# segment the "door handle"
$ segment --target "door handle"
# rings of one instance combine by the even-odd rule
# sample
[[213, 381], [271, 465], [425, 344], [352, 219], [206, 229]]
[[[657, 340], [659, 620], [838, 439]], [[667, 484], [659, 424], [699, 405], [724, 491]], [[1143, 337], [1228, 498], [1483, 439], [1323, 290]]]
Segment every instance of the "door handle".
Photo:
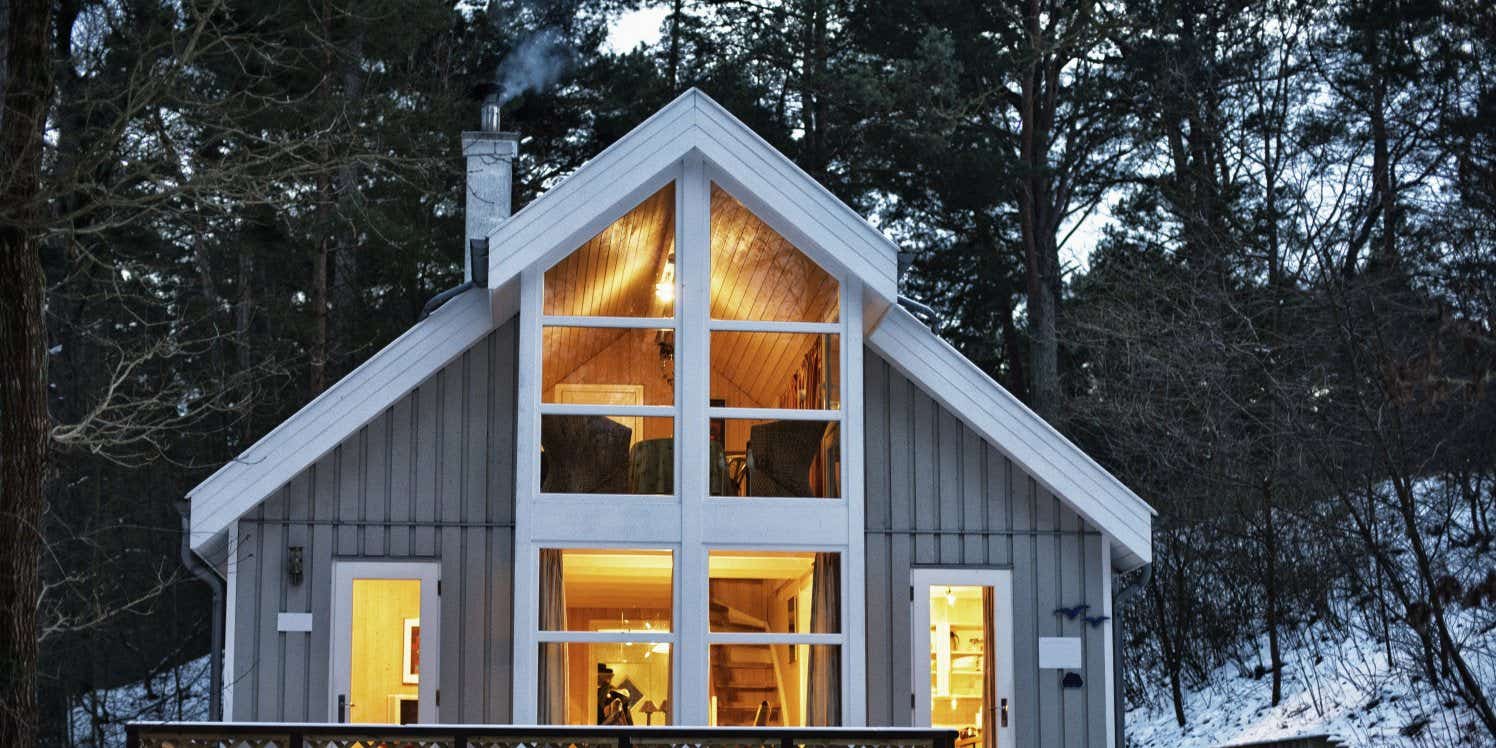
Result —
[[1007, 727], [1009, 723], [1009, 705], [1007, 697], [1000, 699], [1000, 727]]
[[346, 694], [338, 694], [337, 699], [337, 722], [341, 724], [347, 723], [347, 711], [349, 706]]

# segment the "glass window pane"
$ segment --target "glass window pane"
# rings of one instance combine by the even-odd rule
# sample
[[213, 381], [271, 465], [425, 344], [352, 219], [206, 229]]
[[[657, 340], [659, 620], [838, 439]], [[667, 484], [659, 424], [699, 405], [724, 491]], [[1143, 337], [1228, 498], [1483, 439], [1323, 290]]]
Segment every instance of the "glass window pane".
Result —
[[674, 419], [636, 416], [572, 415], [544, 414], [541, 419], [541, 491], [547, 493], [616, 494], [673, 494], [675, 459], [673, 448]]
[[663, 726], [671, 724], [671, 644], [664, 643], [541, 643], [538, 665], [538, 722], [542, 724]]
[[543, 314], [629, 317], [667, 317], [673, 315], [674, 284], [674, 184], [663, 188], [545, 272]]
[[787, 727], [840, 725], [840, 647], [835, 645], [790, 645], [786, 644], [734, 645], [717, 644], [710, 647], [709, 707], [716, 725]]
[[670, 550], [564, 549], [542, 549], [540, 553], [540, 629], [585, 632], [669, 632], [671, 628], [673, 556]]
[[711, 371], [711, 404], [715, 406], [768, 408], [835, 409], [840, 408], [839, 336], [834, 334], [808, 334], [716, 331], [711, 333], [710, 351]]
[[830, 421], [723, 419], [713, 418], [711, 422], [711, 443], [709, 451], [709, 489], [712, 496], [776, 497], [781, 498], [837, 498], [841, 496], [839, 422]]
[[819, 552], [711, 551], [709, 563], [709, 606], [710, 630], [716, 632], [839, 633], [840, 575], [839, 552]]
[[674, 401], [674, 334], [673, 330], [560, 327], [544, 327], [542, 338], [542, 402], [556, 403], [622, 405], [671, 405]]
[[711, 255], [710, 310], [713, 319], [833, 322], [838, 320], [838, 285], [836, 280], [719, 186], [713, 184], [711, 198]]

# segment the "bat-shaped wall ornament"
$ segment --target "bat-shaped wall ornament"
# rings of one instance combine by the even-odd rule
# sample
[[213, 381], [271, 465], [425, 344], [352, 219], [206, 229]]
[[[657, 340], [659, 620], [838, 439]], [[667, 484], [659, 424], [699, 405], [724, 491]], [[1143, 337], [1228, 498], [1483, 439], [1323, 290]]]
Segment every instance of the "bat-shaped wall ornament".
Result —
[[1064, 615], [1067, 620], [1073, 620], [1091, 607], [1086, 604], [1080, 604], [1075, 606], [1067, 608], [1063, 607], [1054, 610], [1054, 615]]

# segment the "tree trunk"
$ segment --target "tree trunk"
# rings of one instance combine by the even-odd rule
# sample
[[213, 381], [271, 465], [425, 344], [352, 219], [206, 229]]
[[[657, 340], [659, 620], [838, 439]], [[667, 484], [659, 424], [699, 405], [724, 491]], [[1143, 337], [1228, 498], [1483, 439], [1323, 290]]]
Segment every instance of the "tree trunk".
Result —
[[309, 348], [310, 360], [309, 394], [314, 397], [322, 392], [326, 386], [326, 371], [328, 359], [328, 267], [330, 237], [324, 236], [318, 242], [313, 259], [312, 300], [313, 327], [311, 344]]
[[1268, 634], [1271, 676], [1271, 705], [1276, 706], [1281, 702], [1283, 665], [1279, 637], [1280, 619], [1277, 565], [1277, 549], [1272, 480], [1264, 480], [1262, 489], [1263, 503], [1264, 570], [1265, 604], [1265, 621]]
[[1172, 703], [1177, 724], [1182, 727], [1187, 724], [1183, 703], [1181, 669], [1182, 671], [1182, 657], [1178, 641], [1174, 637], [1166, 611], [1166, 601], [1163, 595], [1157, 573], [1149, 581], [1156, 612], [1160, 650], [1164, 663], [1164, 667], [1169, 677]]
[[1058, 414], [1061, 396], [1059, 381], [1057, 325], [1059, 281], [1057, 247], [1051, 210], [1052, 188], [1048, 165], [1050, 131], [1055, 115], [1055, 102], [1052, 89], [1045, 89], [1051, 77], [1048, 67], [1055, 64], [1045, 47], [1039, 0], [1030, 0], [1025, 11], [1025, 36], [1030, 42], [1025, 51], [1028, 59], [1020, 76], [1020, 159], [1022, 174], [1019, 187], [1020, 219], [1024, 249], [1028, 317], [1030, 329], [1030, 369], [1029, 406], [1042, 417], [1052, 422]]
[[679, 91], [679, 68], [681, 52], [681, 25], [684, 0], [673, 0], [671, 8], [668, 47], [667, 68], [666, 72], [668, 84], [673, 94]]
[[0, 550], [0, 660], [0, 746], [30, 746], [37, 739], [37, 682], [40, 525], [48, 443], [46, 352], [42, 297], [44, 283], [36, 231], [42, 217], [40, 177], [43, 134], [52, 85], [48, 43], [51, 3], [44, 0], [11, 0], [0, 4], [6, 19], [0, 126], [0, 209], [0, 325], [0, 387]]

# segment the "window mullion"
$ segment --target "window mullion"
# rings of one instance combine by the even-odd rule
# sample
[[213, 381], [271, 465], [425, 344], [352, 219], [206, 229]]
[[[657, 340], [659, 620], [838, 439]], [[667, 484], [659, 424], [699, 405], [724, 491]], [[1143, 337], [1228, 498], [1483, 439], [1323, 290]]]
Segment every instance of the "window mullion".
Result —
[[681, 605], [679, 613], [679, 697], [675, 698], [677, 724], [708, 724], [708, 555], [704, 546], [702, 513], [708, 489], [708, 459], [709, 423], [707, 411], [710, 396], [709, 317], [710, 291], [710, 189], [706, 178], [704, 161], [699, 153], [691, 153], [683, 164], [678, 196], [677, 225], [677, 406], [682, 412], [677, 424], [677, 450], [682, 517], [681, 574]]

